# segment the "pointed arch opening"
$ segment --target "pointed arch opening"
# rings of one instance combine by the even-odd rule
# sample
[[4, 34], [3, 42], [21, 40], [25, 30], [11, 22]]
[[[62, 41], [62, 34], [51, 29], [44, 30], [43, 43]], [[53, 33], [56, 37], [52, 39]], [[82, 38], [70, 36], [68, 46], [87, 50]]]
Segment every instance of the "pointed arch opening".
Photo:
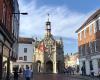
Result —
[[53, 62], [51, 61], [47, 61], [46, 64], [46, 72], [49, 73], [53, 73]]
[[37, 66], [37, 72], [40, 73], [41, 71], [41, 61], [39, 60], [36, 62]]

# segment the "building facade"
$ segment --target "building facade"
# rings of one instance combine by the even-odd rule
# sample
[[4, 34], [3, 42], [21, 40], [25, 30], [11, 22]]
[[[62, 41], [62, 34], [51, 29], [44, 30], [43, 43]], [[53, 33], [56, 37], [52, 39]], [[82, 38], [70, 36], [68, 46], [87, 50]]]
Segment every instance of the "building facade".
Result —
[[58, 73], [63, 72], [64, 66], [64, 56], [63, 47], [63, 43], [62, 39], [58, 40], [55, 40], [52, 34], [51, 33], [51, 23], [48, 18], [48, 21], [46, 23], [46, 29], [44, 38], [40, 41], [39, 42], [36, 38], [35, 45], [34, 52], [35, 50], [34, 54], [33, 59], [34, 70], [34, 73]]
[[32, 64], [33, 60], [34, 46], [34, 39], [30, 38], [19, 37], [21, 38], [19, 38], [18, 49], [18, 57], [17, 61], [13, 63], [13, 68], [16, 67], [18, 67], [18, 69], [26, 69], [26, 66], [29, 66], [31, 70], [32, 68], [33, 70]]
[[84, 68], [84, 74], [87, 75], [93, 75], [97, 76], [100, 75], [100, 9], [98, 10], [88, 18], [84, 24], [76, 31], [78, 34], [78, 45], [80, 57], [80, 73], [82, 73], [82, 68]]
[[[14, 23], [19, 24], [19, 15], [16, 14], [16, 17], [18, 17], [17, 21], [12, 20], [16, 18], [12, 15], [14, 15], [13, 13], [16, 11], [14, 10], [17, 9], [19, 13], [19, 8], [17, 0], [0, 0], [0, 80], [2, 80], [2, 77], [4, 80], [4, 76], [7, 74], [7, 79], [9, 80], [10, 68], [10, 62], [15, 61], [17, 57], [17, 53], [13, 51], [13, 47], [14, 43], [18, 41], [19, 29], [19, 25], [16, 25], [16, 29], [14, 29], [15, 25], [11, 25]], [[16, 37], [14, 34], [16, 30], [17, 32]], [[17, 5], [16, 8], [15, 8], [15, 5]], [[16, 2], [16, 3], [13, 2], [17, 1]], [[4, 74], [5, 72], [6, 74]]]

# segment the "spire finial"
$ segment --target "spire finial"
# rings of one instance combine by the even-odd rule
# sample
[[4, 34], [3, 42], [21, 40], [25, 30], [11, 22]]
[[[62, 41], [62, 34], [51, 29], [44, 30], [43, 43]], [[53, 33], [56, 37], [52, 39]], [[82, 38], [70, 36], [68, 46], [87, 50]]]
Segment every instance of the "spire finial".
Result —
[[49, 20], [50, 14], [48, 12], [48, 22]]

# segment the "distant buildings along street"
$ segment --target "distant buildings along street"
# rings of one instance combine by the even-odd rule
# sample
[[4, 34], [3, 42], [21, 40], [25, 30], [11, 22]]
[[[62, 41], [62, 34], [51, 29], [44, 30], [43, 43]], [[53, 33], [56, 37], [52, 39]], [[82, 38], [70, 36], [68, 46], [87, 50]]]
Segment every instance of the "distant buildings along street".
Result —
[[65, 68], [70, 67], [68, 66], [73, 67], [77, 67], [79, 64], [79, 53], [75, 53], [70, 55], [68, 54], [67, 53], [64, 57]]
[[79, 59], [80, 65], [80, 73], [86, 75], [93, 75], [97, 76], [100, 75], [100, 9], [98, 10], [88, 18], [84, 24], [76, 31], [78, 34], [78, 45], [80, 57]]

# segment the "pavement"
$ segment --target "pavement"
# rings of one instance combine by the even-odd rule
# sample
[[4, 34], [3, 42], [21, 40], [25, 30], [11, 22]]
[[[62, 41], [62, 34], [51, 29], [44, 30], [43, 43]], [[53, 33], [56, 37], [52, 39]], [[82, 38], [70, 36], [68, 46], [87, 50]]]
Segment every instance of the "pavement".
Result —
[[84, 76], [78, 75], [74, 75], [60, 74], [35, 74], [34, 73], [33, 78], [32, 80], [100, 80], [100, 78], [94, 77]]
[[[72, 75], [62, 74], [33, 74], [33, 78], [30, 80], [100, 80], [100, 78], [87, 76], [76, 75]], [[20, 73], [19, 78], [18, 80], [25, 80], [25, 77], [24, 79], [23, 74], [22, 76]], [[13, 78], [10, 80], [15, 80]]]

